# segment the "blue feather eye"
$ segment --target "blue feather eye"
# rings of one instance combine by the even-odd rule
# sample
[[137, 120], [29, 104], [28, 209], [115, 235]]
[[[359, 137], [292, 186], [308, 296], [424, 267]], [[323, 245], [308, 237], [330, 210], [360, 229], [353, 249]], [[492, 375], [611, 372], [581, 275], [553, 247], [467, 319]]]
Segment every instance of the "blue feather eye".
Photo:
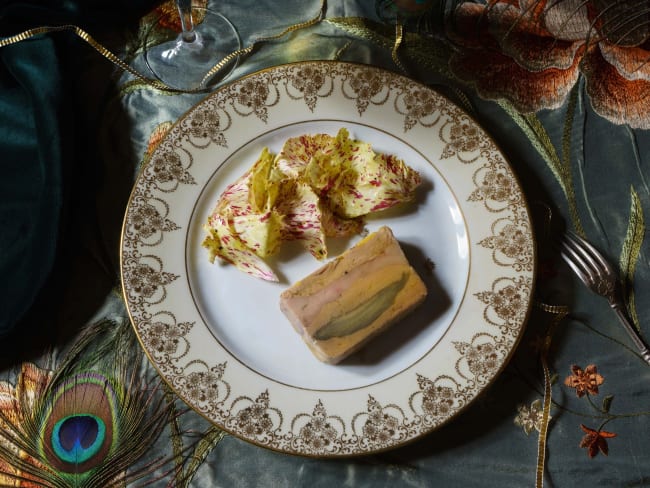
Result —
[[61, 472], [77, 476], [91, 472], [110, 456], [118, 440], [117, 425], [117, 413], [118, 397], [111, 381], [97, 372], [83, 372], [75, 375], [67, 379], [56, 388], [47, 412], [43, 418], [41, 444], [40, 449], [42, 454], [52, 466]]
[[[151, 462], [139, 463], [143, 455], [149, 451], [161, 433], [176, 414], [176, 408], [170, 406], [158, 376], [152, 376], [129, 322], [100, 321], [84, 331], [53, 370], [42, 369], [31, 363], [24, 363], [16, 379], [16, 387], [6, 383], [0, 399], [5, 404], [0, 410], [0, 486], [24, 486], [86, 488], [124, 487], [147, 477], [146, 485], [160, 480], [159, 468], [169, 472], [166, 466], [178, 458], [165, 456]], [[185, 485], [185, 473], [171, 475]], [[47, 360], [56, 364], [55, 355]]]
[[106, 435], [106, 426], [101, 418], [91, 415], [85, 415], [74, 415], [66, 417], [56, 422], [52, 434], [52, 445], [55, 454], [65, 462], [69, 463], [80, 464], [92, 459], [100, 450]]

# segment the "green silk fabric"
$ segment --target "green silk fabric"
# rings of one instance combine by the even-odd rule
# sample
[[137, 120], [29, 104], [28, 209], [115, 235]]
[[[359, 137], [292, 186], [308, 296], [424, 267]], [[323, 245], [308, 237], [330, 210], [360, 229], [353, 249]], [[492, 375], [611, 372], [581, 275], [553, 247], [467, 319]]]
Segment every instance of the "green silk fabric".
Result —
[[0, 272], [3, 277], [0, 295], [2, 314], [0, 318], [0, 334], [7, 332], [35, 300], [54, 264], [64, 192], [62, 173], [66, 156], [62, 136], [68, 127], [63, 119], [62, 75], [56, 63], [56, 48], [51, 38], [39, 38], [0, 50], [0, 136], [2, 140], [2, 177], [0, 184]]
[[[80, 168], [87, 168], [94, 162], [85, 160], [88, 153], [79, 127], [80, 119], [75, 99], [75, 69], [79, 57], [90, 48], [70, 32], [38, 36], [0, 49], [0, 277], [0, 338], [6, 336], [22, 322], [23, 334], [30, 334], [49, 303], [56, 301], [63, 275], [55, 272], [64, 252], [67, 226], [76, 218], [70, 214], [87, 205], [78, 198], [70, 198], [80, 186]], [[142, 0], [133, 2], [65, 1], [0, 2], [0, 37], [5, 38], [30, 28], [46, 25], [74, 24], [93, 31], [113, 27], [137, 18], [152, 2]], [[31, 308], [35, 312], [26, 318]]]

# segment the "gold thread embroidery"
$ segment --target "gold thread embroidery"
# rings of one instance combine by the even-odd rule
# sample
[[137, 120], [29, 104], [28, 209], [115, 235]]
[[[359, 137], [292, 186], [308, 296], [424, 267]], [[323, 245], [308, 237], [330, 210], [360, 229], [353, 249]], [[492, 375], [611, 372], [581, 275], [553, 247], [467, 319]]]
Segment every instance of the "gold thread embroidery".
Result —
[[398, 52], [401, 45], [404, 37], [403, 30], [403, 25], [398, 21], [395, 26], [395, 41], [391, 53], [392, 58], [396, 65], [404, 72], [406, 72], [405, 68], [401, 62]]
[[2, 40], [0, 40], [0, 48], [15, 44], [41, 34], [45, 34], [66, 31], [71, 31], [87, 43], [107, 59], [123, 70], [128, 72], [142, 81], [158, 89], [165, 91], [180, 92], [181, 90], [174, 89], [159, 81], [154, 79], [148, 78], [141, 74], [119, 58], [91, 36], [87, 32], [75, 25], [62, 25], [60, 26], [45, 26], [33, 28]]
[[550, 415], [550, 409], [552, 401], [551, 378], [548, 362], [548, 353], [553, 335], [558, 325], [569, 312], [568, 307], [564, 306], [549, 305], [541, 302], [535, 302], [535, 306], [545, 312], [553, 315], [553, 318], [549, 326], [540, 355], [543, 370], [544, 380], [543, 415], [540, 427], [538, 441], [538, 448], [536, 474], [536, 488], [542, 488], [545, 468], [546, 452], [546, 446]]
[[236, 58], [250, 53], [256, 48], [258, 44], [279, 39], [285, 36], [286, 34], [309, 27], [318, 23], [321, 21], [325, 14], [326, 4], [326, 0], [321, 0], [321, 4], [317, 16], [307, 21], [290, 26], [280, 33], [272, 36], [260, 38], [256, 40], [249, 46], [229, 54], [220, 61], [211, 69], [207, 73], [202, 80], [201, 84], [205, 83], [216, 73], [231, 61]]
[[27, 30], [13, 36], [0, 40], [0, 48], [15, 44], [41, 34], [46, 34], [67, 31], [71, 31], [87, 43], [103, 56], [121, 69], [133, 75], [140, 81], [162, 91], [174, 93], [199, 93], [207, 90], [204, 84], [226, 65], [236, 58], [250, 53], [261, 43], [279, 39], [287, 34], [316, 24], [322, 20], [325, 14], [326, 0], [321, 0], [319, 12], [315, 17], [307, 21], [292, 25], [278, 34], [258, 39], [249, 46], [226, 55], [223, 59], [213, 66], [203, 78], [198, 88], [181, 90], [172, 87], [158, 80], [144, 76], [105, 47], [84, 30], [77, 26], [68, 24], [59, 26], [42, 26]]
[[632, 287], [636, 264], [639, 258], [645, 233], [645, 224], [642, 206], [639, 197], [632, 186], [630, 192], [631, 201], [629, 221], [627, 230], [620, 257], [619, 264], [623, 287], [623, 298], [625, 299], [628, 311], [636, 328], [640, 331], [640, 323], [636, 312], [634, 291]]

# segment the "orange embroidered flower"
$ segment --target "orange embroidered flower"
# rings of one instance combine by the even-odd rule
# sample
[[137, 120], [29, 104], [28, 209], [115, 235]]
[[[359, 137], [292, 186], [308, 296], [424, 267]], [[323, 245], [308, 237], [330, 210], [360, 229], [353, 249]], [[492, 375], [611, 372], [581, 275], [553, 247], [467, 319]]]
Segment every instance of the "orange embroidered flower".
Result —
[[[180, 21], [180, 16], [174, 0], [170, 0], [161, 4], [153, 10], [159, 17], [158, 23], [159, 21], [160, 26], [180, 33], [182, 29]], [[205, 9], [207, 6], [207, 0], [192, 0], [193, 7], [199, 7]], [[193, 18], [193, 22], [197, 24], [202, 22], [205, 14], [203, 10], [197, 10], [197, 17]]]
[[474, 84], [479, 95], [488, 99], [508, 99], [520, 112], [533, 112], [547, 108], [557, 108], [562, 105], [582, 73], [586, 81], [586, 89], [594, 109], [600, 115], [617, 124], [626, 123], [635, 128], [650, 129], [650, 47], [650, 33], [643, 22], [634, 23], [635, 3], [617, 2], [615, 6], [595, 0], [492, 0], [486, 5], [464, 2], [456, 9], [449, 36], [461, 48], [452, 57], [450, 67], [459, 78]]
[[608, 455], [608, 444], [606, 439], [616, 437], [617, 434], [610, 432], [599, 430], [596, 431], [581, 424], [580, 427], [586, 434], [580, 442], [580, 448], [587, 448], [588, 457], [592, 458], [595, 457], [599, 451], [604, 455]]
[[173, 124], [169, 121], [158, 124], [150, 136], [148, 142], [147, 147], [145, 153], [146, 156], [150, 156], [153, 152], [157, 146], [163, 139], [167, 135]]
[[603, 376], [597, 373], [597, 369], [596, 365], [590, 365], [586, 367], [584, 371], [577, 365], [573, 365], [571, 368], [572, 374], [565, 379], [564, 384], [569, 387], [576, 389], [576, 393], [579, 398], [586, 394], [595, 395], [599, 394], [598, 386], [604, 382]]
[[[31, 363], [24, 363], [17, 377], [15, 386], [5, 381], [0, 381], [0, 427], [4, 432], [8, 432], [8, 423], [19, 428], [24, 419], [24, 413], [32, 409], [36, 400], [41, 394], [51, 378], [51, 372], [42, 369]], [[21, 471], [20, 469], [0, 458], [0, 486], [13, 486], [27, 488], [42, 486], [42, 484], [30, 481], [30, 475]], [[37, 466], [41, 466], [37, 460], [32, 458], [12, 444], [7, 434], [0, 436], [0, 443], [6, 448], [14, 452], [15, 456]]]

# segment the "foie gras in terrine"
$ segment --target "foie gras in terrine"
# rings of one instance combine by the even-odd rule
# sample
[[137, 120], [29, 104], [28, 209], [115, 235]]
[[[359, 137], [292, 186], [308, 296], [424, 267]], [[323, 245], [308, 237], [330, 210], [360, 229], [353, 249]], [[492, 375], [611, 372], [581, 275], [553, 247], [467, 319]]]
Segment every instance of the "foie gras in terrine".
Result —
[[406, 258], [398, 242], [389, 228], [385, 226], [368, 236], [336, 258], [284, 291], [280, 297], [280, 308], [317, 358], [326, 363], [335, 364], [357, 350], [372, 338], [399, 320], [423, 302], [427, 294], [426, 286]]

